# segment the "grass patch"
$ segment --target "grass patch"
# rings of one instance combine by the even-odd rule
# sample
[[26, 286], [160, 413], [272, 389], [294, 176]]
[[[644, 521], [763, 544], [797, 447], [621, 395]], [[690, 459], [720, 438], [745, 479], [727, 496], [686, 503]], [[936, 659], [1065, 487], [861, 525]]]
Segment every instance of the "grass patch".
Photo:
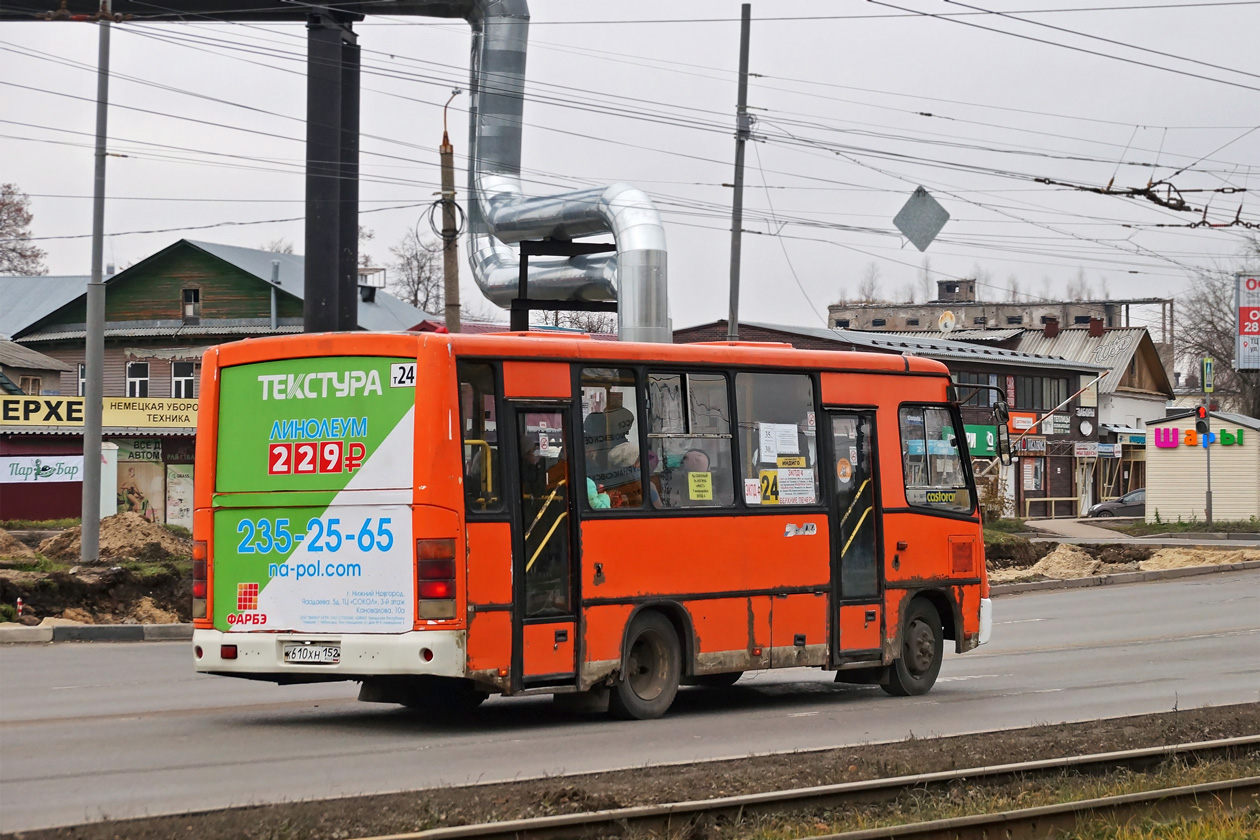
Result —
[[185, 539], [192, 539], [192, 533], [189, 529], [179, 525], [163, 523], [163, 526], [166, 530], [175, 535]]
[[62, 530], [79, 525], [82, 520], [78, 518], [67, 518], [63, 519], [35, 520], [20, 519], [0, 520], [0, 528], [7, 530]]
[[192, 563], [191, 558], [181, 558], [165, 561], [125, 561], [120, 564], [122, 568], [132, 572], [140, 581], [163, 579], [174, 573], [183, 577], [191, 577]]
[[1103, 824], [1093, 825], [1083, 830], [1062, 835], [1062, 840], [1242, 840], [1260, 838], [1260, 809], [1253, 808], [1250, 812], [1232, 815], [1212, 811], [1200, 819], [1187, 819], [1183, 817], [1168, 823], [1145, 821], [1126, 826]]
[[1002, 518], [991, 521], [985, 521], [984, 526], [987, 538], [989, 531], [1005, 533], [1018, 533], [1027, 530], [1024, 519], [1014, 518]]
[[[1251, 776], [1260, 772], [1260, 756], [1230, 761], [1207, 761], [1191, 765], [1179, 760], [1170, 761], [1147, 773], [1124, 771], [1100, 775], [1063, 774], [993, 785], [968, 780], [944, 790], [929, 792], [916, 790], [887, 803], [861, 804], [806, 813], [752, 817], [715, 826], [709, 836], [729, 840], [793, 840], [797, 838], [1023, 809]], [[1204, 820], [1186, 821], [1184, 834], [1160, 833], [1173, 827], [1139, 821], [1122, 827], [1102, 821], [1081, 833], [1070, 835], [1078, 840], [1204, 840], [1251, 837], [1260, 823], [1260, 812], [1254, 810], [1232, 817], [1205, 809]], [[1245, 827], [1243, 833], [1228, 833], [1238, 823]], [[1207, 829], [1218, 825], [1224, 833], [1209, 833]]]
[[1104, 527], [1133, 536], [1143, 536], [1165, 534], [1210, 532], [1208, 533], [1260, 533], [1260, 518], [1252, 517], [1247, 520], [1214, 520], [1210, 527], [1205, 521], [1195, 519], [1172, 522], [1162, 522], [1150, 523], [1139, 521], [1135, 522], [1110, 524], [1104, 518], [1097, 523]]
[[64, 561], [48, 558], [42, 555], [37, 555], [35, 559], [27, 558], [12, 558], [5, 561], [3, 568], [14, 571], [31, 572], [49, 572], [66, 571], [74, 564]]

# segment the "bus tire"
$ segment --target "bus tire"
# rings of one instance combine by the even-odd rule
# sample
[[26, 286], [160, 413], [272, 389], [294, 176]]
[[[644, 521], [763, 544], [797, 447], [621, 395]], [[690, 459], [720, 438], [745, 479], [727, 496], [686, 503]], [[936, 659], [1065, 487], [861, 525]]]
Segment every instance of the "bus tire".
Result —
[[609, 711], [615, 717], [627, 720], [635, 719], [640, 720], [659, 718], [669, 709], [677, 693], [681, 675], [681, 649], [673, 625], [660, 613], [645, 611], [634, 620], [627, 635], [626, 653], [619, 678], [613, 686], [609, 698]]
[[733, 672], [699, 675], [694, 675], [687, 678], [686, 684], [706, 688], [724, 688], [732, 686], [743, 676], [744, 671], [733, 671]]
[[902, 645], [898, 657], [889, 668], [889, 680], [880, 686], [888, 694], [894, 696], [919, 696], [927, 693], [936, 681], [943, 659], [943, 630], [941, 618], [933, 605], [921, 597], [912, 601], [906, 614], [902, 632]]

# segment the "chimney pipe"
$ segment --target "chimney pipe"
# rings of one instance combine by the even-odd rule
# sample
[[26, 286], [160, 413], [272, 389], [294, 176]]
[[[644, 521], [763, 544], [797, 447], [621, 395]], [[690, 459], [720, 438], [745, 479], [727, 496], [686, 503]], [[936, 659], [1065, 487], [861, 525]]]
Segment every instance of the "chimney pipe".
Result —
[[1104, 323], [1103, 319], [1091, 317], [1089, 321], [1088, 332], [1089, 337], [1093, 338], [1102, 337], [1104, 333]]
[[1053, 317], [1048, 317], [1044, 325], [1044, 336], [1047, 338], [1053, 338], [1057, 336], [1059, 332], [1059, 322], [1057, 318]]

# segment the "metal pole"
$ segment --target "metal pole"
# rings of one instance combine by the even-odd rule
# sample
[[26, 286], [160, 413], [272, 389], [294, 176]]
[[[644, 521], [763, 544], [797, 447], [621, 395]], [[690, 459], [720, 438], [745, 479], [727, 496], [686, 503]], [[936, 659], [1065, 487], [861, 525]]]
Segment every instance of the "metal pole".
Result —
[[1210, 458], [1211, 446], [1210, 440], [1211, 432], [1211, 408], [1210, 399], [1205, 399], [1205, 403], [1208, 408], [1206, 415], [1206, 423], [1208, 431], [1208, 439], [1204, 441], [1206, 465], [1206, 479], [1207, 483], [1206, 492], [1206, 521], [1209, 528], [1212, 524], [1213, 520], [1212, 500]]
[[738, 341], [739, 295], [745, 143], [750, 135], [751, 124], [747, 109], [747, 88], [750, 32], [750, 4], [746, 3], [741, 5], [741, 26], [737, 112], [736, 152], [732, 212], [732, 227], [730, 277], [730, 295], [727, 340]]
[[101, 436], [102, 432], [105, 290], [103, 280], [103, 237], [105, 198], [106, 152], [110, 35], [110, 0], [103, 0], [98, 21], [99, 45], [91, 260], [91, 276], [86, 298], [85, 394], [83, 443], [84, 449], [84, 475], [81, 511], [81, 561], [87, 565], [99, 561], [99, 540], [101, 509]]
[[338, 262], [337, 331], [354, 331], [358, 329], [359, 286], [359, 208], [360, 48], [348, 22], [344, 27], [340, 49], [341, 69], [340, 140], [340, 164], [338, 224], [340, 244]]
[[[444, 304], [445, 325], [449, 333], [461, 332], [458, 255], [457, 245], [458, 231], [456, 222], [453, 150], [446, 128], [446, 108], [443, 109], [444, 131], [440, 152], [443, 217], [442, 237], [443, 242]], [[452, 92], [451, 99], [460, 92], [457, 88]]]
[[335, 21], [317, 13], [308, 18], [306, 167], [306, 200], [304, 290], [304, 332], [336, 331], [339, 327], [340, 200], [342, 40], [341, 29]]
[[277, 293], [276, 286], [279, 284], [280, 260], [272, 260], [271, 284], [270, 295], [270, 327], [274, 332], [278, 326], [277, 299]]

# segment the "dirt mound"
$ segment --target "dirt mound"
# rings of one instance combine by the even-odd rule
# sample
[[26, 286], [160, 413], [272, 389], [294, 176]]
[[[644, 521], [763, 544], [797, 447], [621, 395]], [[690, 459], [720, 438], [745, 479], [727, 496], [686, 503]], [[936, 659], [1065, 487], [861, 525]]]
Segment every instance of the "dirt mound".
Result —
[[1142, 571], [1149, 571], [1197, 566], [1229, 564], [1260, 560], [1260, 549], [1221, 550], [1172, 547], [1161, 549], [1153, 553], [1150, 558], [1139, 563]]
[[35, 552], [3, 529], [0, 529], [0, 558], [20, 559], [35, 558]]
[[97, 566], [84, 567], [73, 574], [60, 571], [45, 573], [0, 571], [0, 603], [13, 604], [20, 596], [33, 615], [40, 617], [58, 617], [86, 624], [148, 624], [186, 622], [190, 620], [192, 588], [190, 560], [159, 564], [138, 570]]
[[[129, 559], [143, 561], [164, 561], [191, 556], [191, 541], [178, 537], [160, 525], [156, 524], [133, 512], [126, 512], [105, 518], [101, 521], [99, 546], [101, 563]], [[81, 526], [76, 526], [40, 543], [40, 552], [46, 556], [65, 561], [79, 561], [81, 554]]]
[[1077, 546], [1061, 543], [1055, 550], [1032, 566], [1028, 571], [1046, 578], [1059, 579], [1071, 579], [1093, 576], [1102, 563]]

